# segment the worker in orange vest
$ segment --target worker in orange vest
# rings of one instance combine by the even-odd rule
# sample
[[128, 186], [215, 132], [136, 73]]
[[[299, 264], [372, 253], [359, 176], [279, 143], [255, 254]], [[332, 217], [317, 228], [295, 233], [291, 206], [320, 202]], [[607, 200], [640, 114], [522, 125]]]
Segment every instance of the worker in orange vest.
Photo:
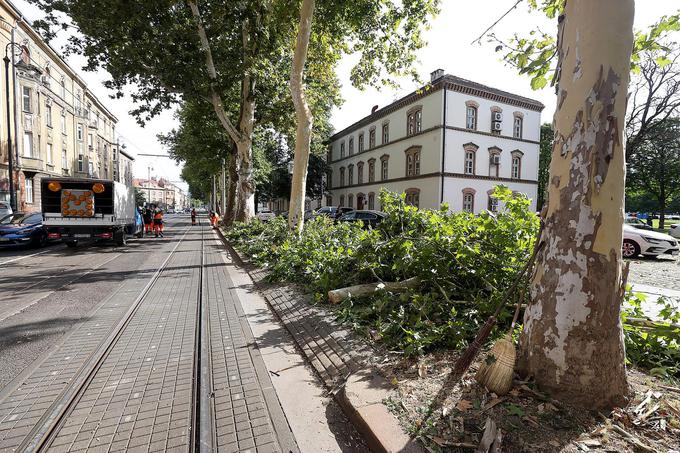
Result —
[[162, 210], [158, 209], [157, 209], [154, 215], [154, 229], [155, 237], [158, 237], [160, 234], [160, 237], [164, 237], [163, 232], [163, 215]]

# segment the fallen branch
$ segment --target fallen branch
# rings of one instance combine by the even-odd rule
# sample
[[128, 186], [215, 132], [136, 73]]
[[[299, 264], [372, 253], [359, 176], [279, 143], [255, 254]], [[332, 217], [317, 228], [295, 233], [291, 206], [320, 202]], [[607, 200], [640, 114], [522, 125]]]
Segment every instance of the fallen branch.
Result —
[[328, 292], [328, 298], [331, 303], [335, 304], [339, 303], [348, 298], [353, 297], [364, 297], [372, 294], [379, 290], [384, 290], [394, 292], [403, 292], [416, 287], [420, 284], [420, 280], [418, 277], [414, 277], [398, 282], [389, 282], [371, 283], [356, 285], [348, 287], [332, 290]]
[[643, 318], [626, 318], [623, 324], [626, 324], [638, 327], [649, 328], [661, 328], [680, 329], [680, 324], [675, 324], [663, 322], [655, 321], [649, 319]]
[[623, 436], [627, 440], [638, 448], [644, 451], [653, 452], [657, 451], [655, 449], [643, 443], [635, 436], [629, 433], [622, 428], [616, 424], [612, 424], [612, 429]]

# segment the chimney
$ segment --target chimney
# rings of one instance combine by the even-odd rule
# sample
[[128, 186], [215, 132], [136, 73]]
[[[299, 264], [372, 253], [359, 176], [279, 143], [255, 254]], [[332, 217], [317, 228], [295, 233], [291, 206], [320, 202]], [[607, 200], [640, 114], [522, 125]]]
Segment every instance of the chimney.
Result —
[[371, 110], [371, 114], [373, 114], [377, 111], [379, 107], [378, 105], [374, 105]]
[[432, 72], [431, 73], [431, 83], [433, 82], [444, 75], [444, 70], [442, 69], [438, 69]]

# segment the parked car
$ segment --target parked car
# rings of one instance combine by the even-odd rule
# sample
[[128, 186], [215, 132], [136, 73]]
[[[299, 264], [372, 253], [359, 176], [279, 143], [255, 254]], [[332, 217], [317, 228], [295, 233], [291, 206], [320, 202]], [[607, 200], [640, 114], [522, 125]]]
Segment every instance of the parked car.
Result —
[[651, 230], [653, 229], [651, 225], [649, 225], [644, 221], [636, 217], [627, 217], [624, 219], [624, 223], [639, 229], [647, 230]]
[[636, 228], [630, 225], [624, 224], [623, 230], [624, 240], [623, 238], [622, 253], [625, 258], [634, 258], [641, 254], [650, 257], [665, 254], [677, 255], [680, 251], [678, 241], [666, 234], [653, 231], [644, 230]]
[[370, 210], [360, 210], [358, 211], [353, 211], [345, 214], [338, 220], [341, 222], [362, 222], [365, 227], [374, 227], [376, 226], [387, 217], [387, 214], [383, 212]]
[[43, 225], [42, 213], [32, 213], [18, 212], [3, 217], [0, 226], [0, 246], [25, 245], [40, 247], [46, 246], [49, 240], [47, 230]]
[[274, 218], [275, 214], [270, 210], [268, 209], [264, 209], [259, 211], [256, 215], [257, 218], [262, 221], [268, 221]]
[[316, 210], [315, 214], [318, 215], [323, 215], [331, 218], [335, 218], [338, 210], [338, 208], [333, 206], [325, 206], [327, 207], [322, 207]]
[[12, 209], [9, 203], [8, 202], [0, 201], [0, 218], [2, 218], [8, 215], [13, 213]]
[[335, 218], [337, 220], [338, 220], [343, 216], [349, 213], [354, 212], [354, 209], [349, 207], [338, 207], [336, 211]]
[[670, 227], [670, 235], [675, 238], [680, 238], [680, 224], [671, 224]]

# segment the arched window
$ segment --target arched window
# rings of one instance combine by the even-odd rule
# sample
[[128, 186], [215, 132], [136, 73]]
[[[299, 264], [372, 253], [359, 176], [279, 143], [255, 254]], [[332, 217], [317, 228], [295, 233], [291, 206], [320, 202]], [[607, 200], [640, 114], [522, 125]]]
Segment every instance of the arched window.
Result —
[[386, 155], [381, 156], [380, 161], [381, 159], [381, 180], [385, 182], [388, 178], [388, 165], [389, 155], [384, 154]]
[[513, 137], [521, 139], [523, 132], [523, 113], [518, 111], [513, 113]]
[[420, 190], [416, 188], [410, 188], [405, 191], [406, 196], [405, 198], [406, 204], [417, 207], [419, 207], [419, 196]]
[[354, 184], [354, 180], [353, 176], [354, 170], [354, 166], [355, 165], [351, 164], [347, 166], [348, 170], [348, 184], [346, 185], [350, 186]]
[[366, 209], [366, 198], [365, 194], [361, 193], [358, 193], [356, 199], [356, 204], [357, 204], [356, 208], [357, 210], [361, 210]]
[[422, 107], [418, 106], [407, 112], [407, 137], [421, 132], [422, 128]]
[[65, 81], [64, 77], [62, 77], [60, 83], [60, 94], [61, 98], [65, 100], [66, 98], [66, 90]]
[[355, 138], [351, 137], [349, 139], [349, 154], [350, 156], [354, 154], [354, 139]]
[[364, 167], [364, 162], [358, 162], [357, 165], [357, 184], [362, 184], [363, 182], [363, 177], [364, 171], [363, 173]]
[[332, 189], [333, 187], [333, 174], [332, 170], [328, 170], [327, 175], [327, 189]]
[[344, 158], [345, 156], [345, 145], [344, 141], [340, 143], [340, 158]]
[[371, 149], [375, 147], [376, 145], [376, 130], [375, 126], [374, 126], [370, 128], [369, 133], [369, 149]]
[[21, 45], [21, 53], [20, 58], [23, 63], [27, 65], [30, 64], [30, 52], [27, 46], [23, 45], [22, 47]]
[[326, 206], [333, 206], [333, 200], [332, 196], [326, 196]]
[[463, 199], [462, 202], [462, 210], [470, 213], [474, 213], [474, 202], [475, 190], [471, 188], [465, 188], [462, 192]]
[[492, 189], [487, 192], [488, 198], [488, 203], [487, 210], [494, 213], [498, 212], [499, 202], [498, 198], [494, 197], [493, 194], [494, 190]]
[[511, 153], [512, 157], [511, 178], [516, 179], [521, 179], [521, 165], [523, 153], [520, 150], [516, 150]]
[[499, 177], [500, 173], [501, 154], [502, 150], [495, 146], [488, 148], [489, 156], [489, 176]]
[[479, 105], [476, 101], [466, 101], [466, 128], [476, 130], [477, 128], [478, 109]]
[[406, 176], [416, 176], [420, 174], [420, 160], [421, 146], [415, 146], [406, 150], [406, 173], [405, 171]]
[[351, 208], [353, 208], [353, 195], [351, 194], [349, 194], [347, 200], [347, 206]]
[[374, 182], [375, 180], [375, 165], [376, 159], [372, 158], [368, 160], [368, 182]]
[[476, 153], [478, 146], [472, 143], [468, 143], [463, 145], [464, 151], [464, 174], [469, 175], [476, 175]]
[[340, 195], [339, 200], [339, 207], [344, 207], [344, 202], [345, 198], [344, 195]]
[[382, 143], [383, 145], [388, 143], [389, 141], [389, 123], [384, 123], [382, 126]]
[[364, 151], [364, 134], [363, 132], [359, 134], [358, 139], [358, 152], [360, 153]]
[[339, 171], [340, 171], [340, 182], [339, 180], [340, 185], [338, 186], [342, 187], [345, 186], [345, 168], [343, 167], [341, 167]]
[[368, 209], [370, 210], [374, 210], [375, 208], [375, 194], [372, 192], [371, 191], [368, 195]]

